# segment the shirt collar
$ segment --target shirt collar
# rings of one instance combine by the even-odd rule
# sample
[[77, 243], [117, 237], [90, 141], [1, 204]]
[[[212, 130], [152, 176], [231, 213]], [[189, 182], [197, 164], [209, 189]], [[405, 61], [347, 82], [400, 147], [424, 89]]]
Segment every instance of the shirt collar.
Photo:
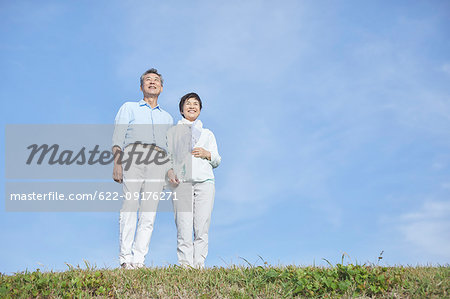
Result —
[[152, 108], [150, 106], [146, 101], [142, 99], [142, 100], [139, 101], [139, 105], [142, 106], [148, 106], [150, 109], [154, 110], [155, 109], [161, 110], [160, 105], [159, 107], [159, 103], [156, 107]]
[[183, 117], [182, 119], [178, 121], [178, 124], [182, 124], [193, 125], [195, 127], [202, 128], [203, 126], [203, 125], [200, 119], [197, 118], [194, 122], [192, 122], [188, 120]]

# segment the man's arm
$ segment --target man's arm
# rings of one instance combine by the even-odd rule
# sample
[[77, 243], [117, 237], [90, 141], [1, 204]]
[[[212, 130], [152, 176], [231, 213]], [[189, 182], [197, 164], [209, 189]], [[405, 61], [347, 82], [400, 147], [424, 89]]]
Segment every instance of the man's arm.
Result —
[[122, 183], [123, 181], [123, 172], [122, 163], [123, 153], [121, 148], [124, 144], [125, 137], [127, 128], [130, 120], [130, 112], [128, 108], [128, 103], [124, 103], [120, 108], [115, 118], [115, 123], [112, 141], [112, 150], [114, 159], [113, 178], [115, 182]]

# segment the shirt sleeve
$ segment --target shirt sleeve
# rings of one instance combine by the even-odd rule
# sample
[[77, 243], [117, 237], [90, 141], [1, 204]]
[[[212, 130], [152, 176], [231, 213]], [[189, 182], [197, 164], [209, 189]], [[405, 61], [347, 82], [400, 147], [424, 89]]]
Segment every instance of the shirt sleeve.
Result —
[[209, 132], [209, 145], [211, 156], [211, 161], [209, 161], [212, 167], [214, 168], [218, 167], [221, 162], [221, 156], [219, 155], [216, 140], [214, 135], [210, 130]]
[[169, 146], [169, 132], [170, 134], [172, 127], [173, 129], [173, 120], [172, 116], [168, 113], [167, 112], [168, 118], [167, 120], [168, 124], [168, 128], [166, 135], [166, 145], [165, 143], [167, 150], [168, 148], [168, 152], [170, 153]]
[[166, 136], [167, 146], [167, 152], [169, 160], [169, 162], [167, 166], [167, 171], [174, 168], [173, 164], [173, 157], [174, 145], [173, 143], [174, 127], [171, 127], [167, 132]]
[[126, 134], [131, 118], [130, 111], [128, 107], [127, 103], [126, 103], [121, 106], [115, 118], [115, 123], [113, 136], [112, 141], [112, 147], [117, 146], [121, 148], [123, 150], [124, 143]]

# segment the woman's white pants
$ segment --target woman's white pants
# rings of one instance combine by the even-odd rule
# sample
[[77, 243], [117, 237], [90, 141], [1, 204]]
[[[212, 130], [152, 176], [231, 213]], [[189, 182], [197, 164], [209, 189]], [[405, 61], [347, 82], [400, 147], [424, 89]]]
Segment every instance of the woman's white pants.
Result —
[[215, 186], [213, 182], [208, 181], [197, 183], [182, 183], [175, 189], [177, 200], [173, 201], [174, 205], [175, 219], [177, 230], [177, 255], [179, 264], [183, 266], [189, 266], [197, 268], [203, 268], [206, 257], [208, 253], [208, 234], [214, 201], [215, 191]]

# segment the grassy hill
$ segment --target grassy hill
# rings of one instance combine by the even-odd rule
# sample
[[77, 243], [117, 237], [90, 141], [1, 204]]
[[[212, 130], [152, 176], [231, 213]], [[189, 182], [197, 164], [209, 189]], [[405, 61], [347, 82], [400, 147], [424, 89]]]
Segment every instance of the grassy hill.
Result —
[[160, 268], [145, 268], [133, 270], [112, 269], [96, 269], [87, 265], [87, 269], [70, 267], [67, 272], [23, 272], [12, 275], [0, 274], [0, 298], [30, 297], [49, 298], [95, 297], [148, 298], [261, 298], [306, 297], [333, 298], [337, 297], [388, 298], [450, 298], [450, 266], [432, 267], [388, 267], [346, 264], [338, 264], [330, 267], [309, 267], [289, 266], [275, 267], [266, 265], [255, 267], [234, 266], [226, 268], [211, 268], [203, 270], [187, 269], [176, 266]]

